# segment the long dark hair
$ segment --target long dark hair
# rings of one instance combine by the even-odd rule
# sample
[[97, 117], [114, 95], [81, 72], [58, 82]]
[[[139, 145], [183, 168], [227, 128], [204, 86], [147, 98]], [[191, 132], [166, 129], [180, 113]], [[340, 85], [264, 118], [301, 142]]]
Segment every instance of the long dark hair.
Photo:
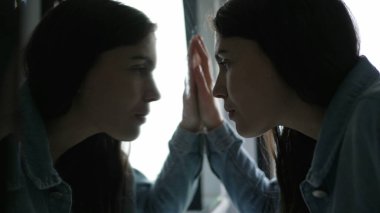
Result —
[[115, 140], [103, 133], [91, 136], [67, 151], [56, 161], [55, 166], [61, 177], [64, 180], [69, 184], [73, 192], [72, 198], [73, 202], [72, 208], [73, 212], [115, 213], [122, 212], [133, 212], [134, 205], [133, 188], [133, 174], [126, 155], [122, 153], [120, 141]]
[[[36, 28], [26, 48], [25, 56], [27, 73], [27, 80], [34, 102], [42, 117], [46, 121], [58, 118], [68, 111], [87, 73], [102, 53], [106, 51], [117, 47], [136, 44], [149, 34], [155, 30], [155, 25], [140, 11], [112, 0], [68, 0], [62, 2], [52, 10], [48, 11]], [[121, 148], [121, 141], [116, 140], [104, 133], [89, 137], [63, 154], [57, 161], [55, 166], [62, 178], [72, 187], [73, 195], [73, 212], [120, 212], [128, 208], [132, 213], [133, 205], [132, 190], [133, 178], [127, 157]]]
[[[222, 37], [239, 37], [256, 41], [260, 47], [272, 62], [278, 73], [291, 88], [295, 90], [301, 99], [305, 102], [326, 109], [338, 87], [349, 71], [359, 59], [359, 46], [356, 31], [348, 10], [341, 0], [229, 0], [218, 10], [213, 22], [216, 31]], [[305, 176], [311, 161], [315, 146], [309, 144], [314, 140], [298, 132], [285, 128], [284, 131], [274, 131], [277, 139], [277, 174], [281, 190], [282, 211], [287, 212], [302, 212], [307, 210], [299, 190], [298, 186]], [[300, 168], [293, 164], [301, 158], [304, 160]], [[290, 178], [295, 176], [299, 178]]]
[[310, 167], [313, 156], [313, 152], [316, 144], [315, 140], [295, 130], [284, 128], [282, 130], [278, 127], [273, 130], [277, 150], [276, 164], [277, 178], [281, 190], [281, 204], [282, 212], [303, 213], [308, 211], [308, 209], [299, 190], [300, 183], [306, 178], [306, 175]]

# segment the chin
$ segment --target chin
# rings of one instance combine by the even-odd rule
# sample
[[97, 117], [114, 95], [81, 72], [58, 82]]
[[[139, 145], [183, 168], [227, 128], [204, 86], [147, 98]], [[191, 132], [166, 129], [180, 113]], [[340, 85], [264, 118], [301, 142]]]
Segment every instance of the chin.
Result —
[[133, 137], [125, 137], [120, 140], [122, 141], [126, 141], [130, 142], [134, 140], [139, 136], [137, 135]]
[[125, 137], [125, 141], [132, 141], [138, 138], [139, 134], [139, 132], [134, 133], [136, 134], [132, 134]]
[[115, 138], [118, 140], [123, 141], [132, 141], [136, 139], [139, 135], [140, 132], [139, 129], [136, 129], [133, 131], [130, 130], [130, 131], [117, 134]]
[[260, 136], [260, 134], [255, 134], [250, 132], [237, 130], [238, 134], [243, 137], [245, 138], [249, 138], [256, 137]]
[[260, 136], [265, 132], [261, 131], [260, 131], [256, 129], [252, 128], [245, 128], [241, 126], [237, 125], [236, 124], [236, 129], [239, 135], [240, 135], [245, 138], [259, 137]]

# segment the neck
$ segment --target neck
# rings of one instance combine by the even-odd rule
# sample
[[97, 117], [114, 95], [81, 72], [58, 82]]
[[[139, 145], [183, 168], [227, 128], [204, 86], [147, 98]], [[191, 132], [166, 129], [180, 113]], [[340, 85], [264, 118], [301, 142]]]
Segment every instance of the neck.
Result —
[[62, 116], [47, 123], [47, 129], [48, 135], [51, 154], [54, 161], [55, 161], [65, 152], [72, 147], [78, 144], [85, 139], [90, 136], [96, 133], [93, 129], [85, 128], [90, 126], [85, 124], [86, 120], [77, 119], [81, 116], [75, 116], [75, 113], [70, 112]]
[[314, 105], [311, 105], [302, 101], [298, 101], [300, 102], [294, 107], [292, 107], [288, 115], [290, 115], [288, 119], [284, 122], [284, 126], [294, 129], [316, 140], [318, 139], [321, 127], [325, 112], [325, 109]]

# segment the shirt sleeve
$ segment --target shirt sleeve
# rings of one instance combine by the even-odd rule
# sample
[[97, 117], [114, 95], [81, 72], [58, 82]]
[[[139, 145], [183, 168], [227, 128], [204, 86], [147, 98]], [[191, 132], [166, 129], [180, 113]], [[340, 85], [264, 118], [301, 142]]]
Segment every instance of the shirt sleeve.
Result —
[[217, 128], [207, 134], [207, 150], [210, 166], [215, 175], [219, 178], [224, 185], [234, 205], [238, 208], [240, 212], [276, 212], [279, 205], [279, 189], [276, 179], [269, 180], [265, 175], [257, 166], [256, 162], [252, 159], [241, 145], [242, 141], [231, 129], [225, 122], [224, 124]]
[[[150, 183], [140, 172], [135, 172], [136, 194], [137, 198], [136, 202], [137, 212], [150, 213], [161, 212], [170, 213], [176, 213], [185, 212], [190, 203], [197, 186], [198, 180], [202, 165], [202, 141], [200, 135], [185, 130], [178, 127], [169, 143], [170, 152], [160, 173], [154, 183]], [[150, 159], [147, 157], [148, 163]]]

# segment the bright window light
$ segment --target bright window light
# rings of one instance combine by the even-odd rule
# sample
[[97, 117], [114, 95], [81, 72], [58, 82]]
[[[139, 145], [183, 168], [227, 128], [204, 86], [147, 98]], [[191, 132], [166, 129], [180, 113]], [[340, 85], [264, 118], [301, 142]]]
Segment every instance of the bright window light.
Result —
[[[147, 118], [147, 122], [141, 126], [140, 136], [135, 140], [129, 143], [123, 143], [124, 150], [129, 153], [131, 165], [142, 172], [151, 181], [155, 180], [160, 171], [169, 152], [168, 143], [171, 138], [181, 119], [182, 115], [182, 97], [184, 86], [184, 81], [187, 70], [187, 53], [186, 36], [183, 6], [182, 1], [176, 0], [167, 0], [163, 1], [155, 0], [119, 0], [120, 2], [138, 9], [144, 12], [157, 26], [156, 36], [157, 40], [157, 64], [153, 75], [161, 95], [161, 99], [150, 104], [151, 111]], [[159, 8], [165, 7], [164, 11]]]
[[353, 16], [356, 23], [361, 44], [360, 54], [365, 55], [378, 70], [380, 69], [380, 26], [379, 28], [380, 13], [379, 15], [380, 4], [378, 0], [344, 0], [347, 6], [350, 10]]

